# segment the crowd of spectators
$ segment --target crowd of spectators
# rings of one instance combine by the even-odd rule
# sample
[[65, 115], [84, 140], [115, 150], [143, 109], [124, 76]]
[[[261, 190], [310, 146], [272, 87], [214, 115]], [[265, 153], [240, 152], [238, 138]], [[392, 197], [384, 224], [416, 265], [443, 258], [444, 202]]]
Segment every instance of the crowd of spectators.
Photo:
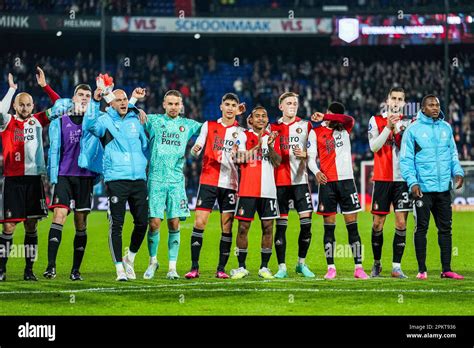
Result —
[[[190, 1], [190, 5], [195, 7], [194, 14], [202, 16], [217, 15], [223, 11], [237, 11], [241, 13], [254, 13], [256, 6], [263, 10], [282, 11], [289, 9], [296, 10], [321, 10], [324, 5], [346, 5], [350, 10], [405, 9], [413, 8], [420, 9], [444, 9], [444, 2], [437, 0], [319, 0], [261, 0], [257, 1], [251, 0], [195, 0], [194, 2]], [[75, 0], [0, 0], [0, 12], [24, 12], [41, 11], [47, 13], [69, 13], [72, 9], [79, 14], [92, 15], [98, 15], [101, 10], [102, 0], [87, 0], [83, 1]], [[180, 9], [184, 2], [176, 0], [104, 0], [106, 13], [113, 15], [151, 15], [172, 16], [176, 15], [176, 9]], [[472, 5], [472, 0], [450, 0], [450, 7]]]

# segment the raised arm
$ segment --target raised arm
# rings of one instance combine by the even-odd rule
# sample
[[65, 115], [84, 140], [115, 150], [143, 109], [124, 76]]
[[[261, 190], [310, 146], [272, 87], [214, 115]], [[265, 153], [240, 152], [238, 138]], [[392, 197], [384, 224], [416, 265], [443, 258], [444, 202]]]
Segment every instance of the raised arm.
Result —
[[369, 146], [372, 152], [378, 152], [383, 146], [386, 142], [392, 131], [389, 124], [384, 128], [382, 132], [379, 132], [378, 126], [375, 119], [375, 116], [372, 116], [369, 122], [368, 129]]
[[313, 129], [308, 136], [308, 142], [309, 146], [307, 151], [308, 157], [308, 167], [315, 176], [318, 183], [323, 185], [327, 183], [327, 178], [324, 173], [320, 171], [319, 167], [317, 165], [318, 150], [317, 149], [317, 138], [316, 131]]
[[5, 129], [5, 128], [8, 124], [11, 118], [11, 116], [7, 114], [11, 106], [12, 100], [18, 86], [14, 83], [12, 74], [8, 73], [8, 78], [9, 88], [5, 96], [0, 103], [0, 129]]
[[355, 119], [353, 117], [343, 114], [324, 114], [320, 112], [315, 112], [311, 117], [312, 122], [331, 121], [341, 123], [345, 129], [349, 132], [351, 131], [355, 123]]
[[84, 115], [84, 128], [95, 136], [100, 138], [104, 136], [107, 129], [104, 123], [104, 117], [101, 117], [103, 113], [100, 110], [100, 101], [96, 100], [96, 96], [94, 94], [94, 99], [90, 102]]
[[270, 161], [275, 168], [279, 166], [281, 164], [282, 158], [275, 150], [274, 148], [275, 140], [278, 135], [278, 133], [274, 132], [272, 132], [269, 137], [267, 142], [269, 151], [269, 155]]
[[38, 84], [48, 96], [53, 104], [57, 101], [56, 100], [60, 99], [60, 97], [46, 82], [46, 80], [44, 72], [40, 67], [37, 67], [36, 79]]

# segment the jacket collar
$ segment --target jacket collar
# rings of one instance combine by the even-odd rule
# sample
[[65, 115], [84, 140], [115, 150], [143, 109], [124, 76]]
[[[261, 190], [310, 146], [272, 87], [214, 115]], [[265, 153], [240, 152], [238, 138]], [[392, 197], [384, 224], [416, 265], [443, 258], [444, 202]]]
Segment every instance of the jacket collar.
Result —
[[[132, 117], [138, 118], [138, 114], [139, 114], [138, 108], [129, 104], [128, 112], [127, 113], [123, 118], [123, 119], [127, 118]], [[115, 120], [122, 119], [122, 118], [116, 110], [112, 107], [108, 107], [106, 110], [106, 112], [111, 118]]]

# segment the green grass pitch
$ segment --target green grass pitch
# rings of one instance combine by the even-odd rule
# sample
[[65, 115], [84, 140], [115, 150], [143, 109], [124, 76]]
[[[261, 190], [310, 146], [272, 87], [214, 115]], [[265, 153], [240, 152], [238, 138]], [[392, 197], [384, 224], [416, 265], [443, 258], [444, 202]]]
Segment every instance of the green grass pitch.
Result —
[[[298, 219], [296, 213], [291, 212], [287, 235], [287, 261], [290, 279], [264, 281], [257, 276], [260, 259], [260, 241], [261, 233], [259, 221], [255, 221], [249, 233], [249, 250], [247, 266], [251, 275], [241, 280], [220, 280], [213, 277], [217, 263], [220, 234], [219, 213], [213, 212], [206, 230], [201, 255], [201, 277], [196, 280], [181, 279], [174, 281], [165, 279], [167, 268], [167, 228], [162, 228], [159, 255], [160, 268], [153, 280], [146, 281], [141, 278], [149, 260], [145, 240], [135, 262], [137, 281], [115, 282], [115, 272], [108, 246], [108, 223], [105, 212], [95, 212], [90, 215], [88, 225], [88, 244], [82, 268], [84, 282], [72, 282], [68, 278], [72, 262], [73, 218], [69, 217], [63, 233], [63, 239], [59, 250], [56, 280], [46, 280], [42, 276], [47, 260], [47, 238], [51, 217], [39, 224], [39, 258], [35, 265], [35, 272], [40, 279], [37, 283], [22, 281], [24, 258], [11, 258], [8, 263], [7, 281], [0, 283], [0, 315], [302, 315], [474, 315], [474, 240], [473, 213], [463, 212], [453, 213], [453, 269], [467, 277], [464, 281], [440, 279], [439, 250], [435, 225], [431, 222], [428, 237], [428, 281], [419, 281], [415, 279], [417, 269], [413, 241], [413, 216], [409, 216], [407, 245], [402, 265], [409, 279], [403, 280], [390, 278], [393, 230], [393, 215], [387, 218], [383, 251], [384, 277], [365, 281], [353, 279], [353, 260], [350, 253], [335, 258], [339, 279], [331, 281], [323, 280], [326, 267], [322, 242], [323, 224], [321, 216], [313, 215], [313, 238], [306, 262], [316, 275], [316, 279], [304, 279], [294, 273], [297, 254]], [[183, 277], [190, 267], [190, 237], [193, 221], [193, 216], [181, 225], [181, 245], [177, 272]], [[361, 213], [359, 219], [359, 228], [364, 248], [364, 267], [368, 273], [372, 263], [372, 253], [370, 241], [371, 217], [370, 213]], [[340, 245], [347, 244], [348, 237], [342, 218], [338, 215], [336, 237]], [[132, 226], [131, 217], [128, 213], [124, 230], [124, 247], [128, 246]], [[23, 227], [19, 226], [14, 239], [15, 244], [23, 244]], [[231, 255], [226, 271], [237, 267], [237, 256]], [[275, 251], [269, 265], [274, 272], [277, 268]], [[234, 222], [234, 244], [237, 226]]]

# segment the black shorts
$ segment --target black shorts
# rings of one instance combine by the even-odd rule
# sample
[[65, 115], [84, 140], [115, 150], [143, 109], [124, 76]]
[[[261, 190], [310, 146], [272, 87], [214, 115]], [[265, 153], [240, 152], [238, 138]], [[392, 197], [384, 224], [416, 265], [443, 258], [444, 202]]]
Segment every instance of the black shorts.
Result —
[[46, 217], [48, 213], [45, 197], [43, 182], [41, 176], [11, 176], [2, 178], [0, 202], [0, 223], [9, 222], [19, 222], [24, 221], [29, 218], [36, 218], [40, 219]]
[[324, 185], [319, 185], [318, 202], [318, 207], [317, 214], [326, 216], [335, 215], [337, 212], [337, 206], [339, 205], [342, 214], [350, 214], [358, 212], [362, 210], [359, 200], [357, 189], [353, 179], [329, 182]]
[[275, 219], [280, 217], [278, 208], [277, 199], [268, 198], [248, 197], [238, 197], [236, 209], [235, 214], [235, 218], [239, 220], [249, 221], [253, 221], [254, 219], [255, 212], [258, 212], [260, 220], [266, 220]]
[[406, 182], [393, 182], [375, 181], [374, 184], [372, 198], [372, 213], [378, 215], [386, 215], [390, 213], [390, 206], [393, 205], [395, 212], [404, 211], [413, 211], [413, 204], [409, 194], [408, 186]]
[[218, 204], [220, 212], [223, 213], [235, 212], [235, 210], [237, 199], [237, 192], [231, 189], [221, 188], [220, 187], [201, 184], [199, 188], [197, 197], [196, 210], [212, 211], [216, 200], [217, 199]]
[[290, 200], [292, 200], [294, 207], [298, 213], [313, 212], [313, 207], [310, 189], [309, 190], [309, 185], [305, 184], [300, 185], [282, 186], [277, 186], [277, 194], [278, 204], [280, 211], [280, 216], [284, 217], [288, 216], [289, 210]]
[[49, 209], [53, 210], [53, 209], [58, 207], [76, 211], [90, 211], [92, 207], [92, 201], [93, 185], [94, 177], [66, 176], [58, 176], [58, 180], [57, 184], [53, 185]]

